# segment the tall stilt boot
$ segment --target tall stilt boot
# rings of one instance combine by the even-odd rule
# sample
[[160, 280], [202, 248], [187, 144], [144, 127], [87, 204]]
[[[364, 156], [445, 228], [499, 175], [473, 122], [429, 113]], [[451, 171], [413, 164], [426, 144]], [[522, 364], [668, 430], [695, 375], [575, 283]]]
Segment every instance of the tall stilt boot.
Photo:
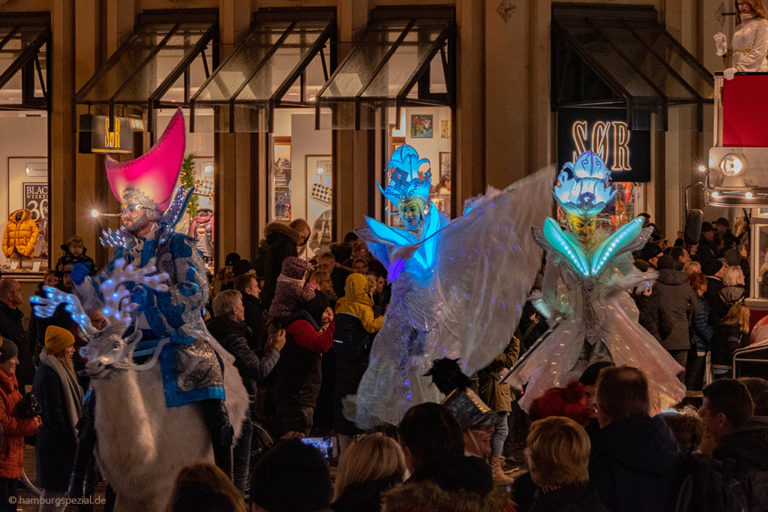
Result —
[[223, 400], [210, 399], [199, 402], [202, 408], [203, 416], [210, 433], [214, 455], [215, 464], [231, 479], [233, 478], [233, 452], [234, 430], [230, 422], [227, 410]]

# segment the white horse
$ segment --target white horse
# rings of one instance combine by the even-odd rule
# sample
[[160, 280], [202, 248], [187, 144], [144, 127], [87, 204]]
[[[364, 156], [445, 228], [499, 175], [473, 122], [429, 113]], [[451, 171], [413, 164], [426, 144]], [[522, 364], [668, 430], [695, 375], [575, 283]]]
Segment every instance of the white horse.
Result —
[[[101, 331], [95, 331], [77, 298], [47, 287], [49, 299], [35, 299], [36, 309], [43, 316], [61, 303], [67, 303], [66, 308], [78, 321], [90, 342], [81, 351], [87, 359], [86, 370], [91, 379], [91, 387], [95, 397], [95, 425], [97, 436], [96, 458], [102, 473], [117, 495], [117, 509], [121, 512], [161, 512], [166, 509], [175, 479], [180, 469], [189, 464], [214, 461], [211, 440], [199, 406], [192, 404], [179, 407], [166, 407], [161, 370], [157, 360], [163, 344], [159, 344], [152, 359], [145, 364], [137, 365], [133, 362], [133, 354], [141, 332], [127, 337], [123, 335], [131, 323], [131, 312], [137, 306], [129, 303], [129, 293], [122, 284], [130, 281], [141, 282], [160, 291], [168, 288], [160, 283], [168, 276], [147, 277], [156, 270], [151, 263], [142, 270], [118, 264], [110, 287], [101, 286], [107, 307], [103, 309], [111, 324]], [[238, 371], [233, 365], [234, 358], [227, 352], [203, 329], [209, 341], [224, 362], [223, 372], [227, 411], [237, 439], [248, 408], [248, 396]]]

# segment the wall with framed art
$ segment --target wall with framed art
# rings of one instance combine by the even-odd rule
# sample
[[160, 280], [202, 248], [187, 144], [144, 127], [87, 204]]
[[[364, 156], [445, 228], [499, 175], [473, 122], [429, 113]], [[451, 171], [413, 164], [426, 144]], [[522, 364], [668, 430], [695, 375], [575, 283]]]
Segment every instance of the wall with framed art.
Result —
[[4, 141], [0, 149], [0, 236], [4, 236], [8, 228], [9, 218], [15, 211], [26, 210], [22, 217], [32, 219], [37, 229], [37, 234], [32, 252], [28, 257], [20, 257], [18, 252], [13, 252], [9, 258], [4, 251], [0, 251], [0, 268], [5, 272], [40, 272], [47, 271], [49, 264], [49, 256], [58, 258], [58, 251], [51, 251], [49, 247], [49, 190], [47, 144], [48, 120], [44, 113], [39, 112], [29, 113], [14, 111], [5, 113], [0, 119], [0, 140]]

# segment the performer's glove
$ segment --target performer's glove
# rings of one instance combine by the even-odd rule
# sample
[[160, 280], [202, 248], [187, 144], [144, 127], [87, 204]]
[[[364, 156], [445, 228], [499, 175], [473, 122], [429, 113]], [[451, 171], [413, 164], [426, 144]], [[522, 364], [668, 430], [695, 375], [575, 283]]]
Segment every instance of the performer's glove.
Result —
[[731, 80], [734, 78], [736, 71], [737, 73], [737, 68], [731, 67], [724, 70], [723, 75], [726, 80]]
[[86, 277], [90, 274], [90, 270], [87, 265], [81, 263], [77, 263], [72, 266], [71, 272], [71, 279], [74, 284], [79, 285], [84, 282]]
[[715, 42], [716, 48], [716, 55], [720, 56], [724, 56], [727, 52], [727, 39], [725, 33], [719, 32], [713, 36]]

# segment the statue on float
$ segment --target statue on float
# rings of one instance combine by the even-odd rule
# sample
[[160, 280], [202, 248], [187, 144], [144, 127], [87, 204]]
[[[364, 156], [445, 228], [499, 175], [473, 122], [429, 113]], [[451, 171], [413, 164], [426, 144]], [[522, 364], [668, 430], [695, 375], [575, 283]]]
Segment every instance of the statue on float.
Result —
[[428, 159], [421, 159], [413, 147], [404, 145], [397, 147], [388, 165], [389, 185], [379, 191], [395, 206], [403, 227], [392, 227], [371, 218], [366, 218], [367, 228], [357, 231], [372, 253], [387, 269], [392, 288], [392, 297], [381, 328], [373, 342], [368, 366], [355, 395], [345, 400], [345, 415], [363, 429], [382, 424], [397, 424], [411, 406], [424, 402], [439, 402], [441, 394], [427, 374], [436, 358], [458, 358], [463, 373], [471, 374], [486, 366], [506, 347], [519, 321], [522, 309], [541, 263], [541, 251], [531, 238], [530, 226], [541, 223], [551, 210], [548, 201], [552, 175], [545, 171], [535, 174], [501, 191], [490, 188], [485, 195], [467, 202], [464, 215], [450, 222], [429, 199], [431, 176]]
[[655, 273], [641, 272], [635, 268], [631, 252], [643, 247], [651, 233], [651, 228], [643, 228], [644, 217], [639, 216], [610, 234], [596, 228], [598, 215], [614, 197], [615, 193], [609, 186], [610, 173], [601, 158], [594, 152], [588, 151], [578, 156], [575, 163], [567, 163], [560, 173], [554, 189], [554, 197], [565, 212], [565, 231], [554, 218], [547, 218], [540, 229], [533, 229], [535, 240], [548, 253], [539, 308], [554, 326], [550, 333], [536, 343], [519, 361], [510, 377], [514, 384], [529, 383], [519, 404], [527, 411], [533, 401], [551, 387], [563, 387], [576, 380], [590, 364], [600, 361], [612, 361], [618, 365], [628, 365], [642, 369], [648, 377], [650, 386], [659, 396], [662, 407], [668, 407], [681, 401], [685, 395], [685, 387], [677, 377], [683, 369], [649, 332], [638, 323], [638, 311], [627, 291], [656, 278]]
[[[232, 358], [207, 331], [201, 315], [209, 296], [204, 264], [195, 239], [173, 231], [178, 219], [183, 214], [192, 190], [181, 187], [170, 202], [184, 154], [185, 134], [183, 117], [179, 109], [156, 145], [142, 157], [124, 164], [107, 158], [107, 174], [112, 190], [122, 205], [122, 228], [104, 233], [101, 241], [116, 248], [114, 258], [96, 278], [87, 277], [88, 271], [74, 267], [71, 274], [76, 286], [76, 297], [47, 288], [48, 299], [35, 298], [37, 314], [51, 314], [57, 305], [64, 302], [90, 341], [82, 350], [91, 384], [69, 494], [80, 496], [89, 458], [95, 445], [99, 469], [117, 494], [119, 510], [142, 511], [164, 511], [178, 470], [185, 465], [210, 459], [231, 475], [233, 441], [237, 438], [248, 407], [247, 393]], [[95, 312], [109, 319], [109, 326], [97, 332], [88, 320]]]

